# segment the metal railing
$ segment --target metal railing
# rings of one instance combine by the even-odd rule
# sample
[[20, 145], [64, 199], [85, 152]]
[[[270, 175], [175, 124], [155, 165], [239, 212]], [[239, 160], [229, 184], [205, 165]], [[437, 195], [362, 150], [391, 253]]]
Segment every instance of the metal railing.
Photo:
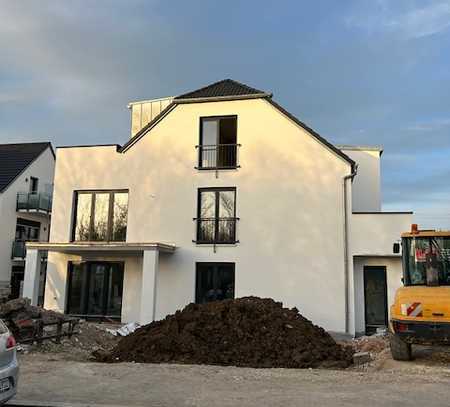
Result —
[[198, 169], [231, 169], [238, 168], [238, 148], [242, 145], [238, 144], [218, 144], [214, 145], [199, 145], [195, 147], [199, 150], [198, 165]]
[[224, 243], [236, 243], [236, 223], [239, 218], [198, 218], [194, 219], [197, 223], [197, 238], [196, 243], [215, 243], [219, 244]]
[[45, 193], [26, 193], [20, 192], [17, 194], [16, 209], [18, 211], [39, 211], [43, 212], [50, 213], [52, 208], [52, 195]]
[[12, 248], [12, 252], [11, 257], [12, 259], [16, 259], [20, 258], [21, 259], [25, 259], [26, 257], [26, 248], [25, 241], [21, 240], [15, 240], [17, 241], [13, 241]]

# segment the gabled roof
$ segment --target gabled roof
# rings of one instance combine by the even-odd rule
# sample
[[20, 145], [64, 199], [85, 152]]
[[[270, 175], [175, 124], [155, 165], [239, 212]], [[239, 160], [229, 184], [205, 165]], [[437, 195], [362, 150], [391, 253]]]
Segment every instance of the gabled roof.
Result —
[[193, 91], [181, 95], [174, 98], [174, 101], [182, 103], [188, 101], [197, 101], [200, 99], [228, 99], [230, 98], [235, 99], [265, 97], [271, 97], [271, 94], [251, 87], [231, 79], [225, 79]]
[[279, 111], [299, 126], [305, 130], [322, 144], [346, 161], [354, 168], [355, 162], [342, 151], [336, 147], [274, 101], [272, 99], [272, 94], [251, 87], [231, 79], [226, 79], [220, 81], [182, 95], [175, 97], [171, 103], [120, 148], [117, 150], [120, 152], [125, 152], [149, 131], [168, 115], [177, 105], [185, 103], [196, 103], [259, 98], [264, 99]]
[[0, 193], [4, 191], [27, 167], [49, 147], [54, 155], [54, 153], [50, 142], [41, 142], [37, 143], [4, 144], [0, 144]]

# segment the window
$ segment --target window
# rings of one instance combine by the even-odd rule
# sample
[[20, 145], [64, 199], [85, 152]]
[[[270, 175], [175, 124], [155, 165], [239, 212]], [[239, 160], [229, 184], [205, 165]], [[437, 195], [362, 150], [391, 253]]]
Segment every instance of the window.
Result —
[[206, 188], [199, 189], [198, 200], [197, 237], [197, 243], [236, 243], [236, 209], [235, 205], [236, 193], [236, 188]]
[[215, 301], [234, 298], [235, 278], [235, 263], [196, 263], [196, 303], [199, 304]]
[[30, 193], [37, 193], [38, 191], [38, 182], [39, 182], [38, 178], [34, 177], [30, 177]]
[[101, 317], [116, 318], [120, 318], [122, 305], [123, 279], [123, 263], [107, 262], [87, 262], [83, 263], [69, 263], [68, 294], [67, 313], [73, 315], [87, 316], [97, 318]]
[[75, 197], [75, 214], [73, 234], [72, 239], [76, 241], [125, 241], [126, 237], [128, 206], [128, 191], [78, 191]]
[[404, 261], [405, 285], [441, 285], [450, 286], [450, 237], [445, 237], [434, 236], [430, 237], [403, 238], [403, 247], [405, 251]]
[[198, 146], [199, 152], [199, 169], [228, 169], [237, 168], [237, 116], [225, 116], [223, 117], [206, 117], [200, 119], [200, 145]]

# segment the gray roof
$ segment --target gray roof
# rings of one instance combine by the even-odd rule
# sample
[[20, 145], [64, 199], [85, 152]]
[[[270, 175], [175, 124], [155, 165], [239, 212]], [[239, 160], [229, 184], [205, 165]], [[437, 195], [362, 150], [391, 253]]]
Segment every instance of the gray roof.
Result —
[[231, 79], [225, 79], [193, 91], [178, 96], [173, 100], [178, 101], [200, 99], [238, 97], [264, 97], [271, 96], [271, 94], [265, 92], [251, 87]]
[[38, 143], [3, 144], [0, 144], [0, 192], [2, 192], [45, 150], [50, 147], [53, 153], [50, 142], [40, 142]]

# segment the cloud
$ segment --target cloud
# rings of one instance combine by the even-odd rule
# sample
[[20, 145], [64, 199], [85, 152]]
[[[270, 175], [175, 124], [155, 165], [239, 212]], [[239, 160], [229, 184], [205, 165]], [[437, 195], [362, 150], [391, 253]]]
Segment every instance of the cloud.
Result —
[[[114, 143], [124, 143], [129, 135], [129, 111], [125, 108], [129, 101], [179, 94], [229, 76], [257, 88], [273, 91], [276, 100], [333, 143], [383, 145], [383, 184], [385, 203], [409, 210], [450, 199], [450, 192], [438, 174], [447, 174], [450, 151], [450, 41], [442, 41], [448, 30], [450, 1], [410, 0], [350, 0], [346, 2], [309, 2], [287, 1], [285, 8], [255, 0], [225, 2], [142, 0], [12, 1], [0, 0], [0, 142], [17, 141], [50, 140], [56, 145]], [[419, 194], [425, 182], [427, 192]]]
[[356, 13], [352, 13], [346, 16], [345, 21], [347, 25], [361, 29], [366, 30], [368, 34], [376, 34], [380, 33], [391, 34], [395, 34], [405, 39], [416, 39], [441, 33], [447, 31], [450, 26], [450, 1], [444, 1], [432, 2], [426, 5], [422, 2], [418, 5], [411, 1], [405, 2], [401, 0], [391, 1], [380, 1], [372, 2], [371, 6], [366, 3], [364, 8], [359, 8]]
[[407, 126], [406, 130], [416, 132], [434, 132], [450, 127], [450, 118], [444, 118], [442, 119], [436, 119], [425, 121], [417, 122], [411, 125]]

